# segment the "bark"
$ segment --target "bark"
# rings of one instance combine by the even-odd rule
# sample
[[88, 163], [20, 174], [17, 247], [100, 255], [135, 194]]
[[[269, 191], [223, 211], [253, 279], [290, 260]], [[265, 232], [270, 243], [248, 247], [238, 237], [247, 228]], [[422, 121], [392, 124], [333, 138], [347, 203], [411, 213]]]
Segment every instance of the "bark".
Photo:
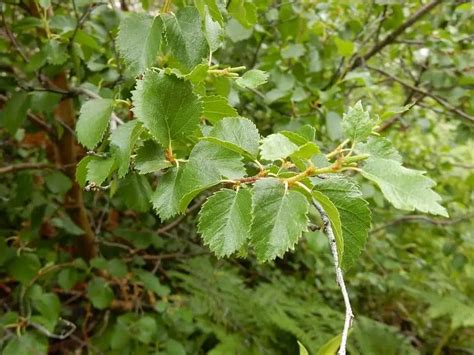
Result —
[[[97, 248], [94, 233], [92, 229], [87, 215], [87, 211], [84, 204], [83, 193], [75, 178], [75, 173], [77, 161], [76, 142], [74, 134], [76, 119], [73, 102], [72, 98], [64, 98], [54, 110], [55, 119], [61, 121], [62, 125], [71, 129], [65, 129], [62, 135], [57, 141], [57, 159], [56, 164], [66, 167], [64, 171], [73, 183], [72, 187], [67, 193], [65, 197], [65, 208], [68, 214], [75, 223], [84, 231], [84, 235], [78, 236], [76, 244], [76, 255], [88, 261], [97, 255]], [[63, 72], [52, 80], [55, 85], [64, 90], [68, 90], [67, 75]]]

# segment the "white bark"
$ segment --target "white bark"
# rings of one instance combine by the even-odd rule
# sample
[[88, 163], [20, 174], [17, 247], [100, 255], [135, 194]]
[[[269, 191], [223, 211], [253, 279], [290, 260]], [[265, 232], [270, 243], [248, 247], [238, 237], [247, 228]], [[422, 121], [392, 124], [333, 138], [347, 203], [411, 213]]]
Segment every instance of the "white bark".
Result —
[[328, 238], [333, 258], [334, 265], [336, 274], [336, 279], [339, 286], [341, 290], [343, 296], [345, 307], [345, 319], [344, 326], [342, 334], [341, 342], [338, 353], [340, 355], [346, 355], [346, 347], [349, 329], [350, 329], [354, 316], [352, 310], [348, 293], [346, 287], [341, 267], [339, 265], [339, 258], [337, 250], [336, 240], [333, 232], [330, 220], [328, 216], [321, 205], [317, 201], [313, 199], [313, 204], [318, 211], [322, 218], [324, 231]]

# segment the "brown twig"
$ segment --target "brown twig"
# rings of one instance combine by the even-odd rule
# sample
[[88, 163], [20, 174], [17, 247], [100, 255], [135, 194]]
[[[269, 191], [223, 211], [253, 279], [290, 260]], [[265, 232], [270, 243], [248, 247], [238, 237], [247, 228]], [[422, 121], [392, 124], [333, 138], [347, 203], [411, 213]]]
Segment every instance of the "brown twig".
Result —
[[53, 164], [49, 163], [33, 163], [27, 162], [29, 163], [21, 163], [7, 166], [3, 167], [0, 167], [0, 175], [3, 174], [10, 173], [14, 173], [18, 171], [25, 170], [49, 169], [54, 169], [56, 168]]
[[411, 215], [403, 216], [388, 222], [371, 230], [371, 233], [377, 233], [385, 229], [390, 226], [406, 222], [410, 223], [414, 223], [421, 222], [432, 224], [438, 226], [444, 226], [456, 224], [466, 220], [468, 220], [474, 217], [474, 214], [467, 214], [469, 215], [461, 216], [449, 219], [436, 219], [423, 215]]
[[349, 67], [348, 72], [360, 66], [382, 50], [386, 46], [393, 43], [396, 39], [410, 27], [418, 21], [437, 6], [441, 4], [443, 0], [434, 0], [429, 3], [421, 7], [404, 22], [398, 27], [394, 30], [381, 41], [377, 43], [365, 54], [354, 59], [353, 64]]
[[368, 69], [379, 73], [397, 82], [403, 86], [412, 90], [420, 94], [431, 98], [449, 111], [455, 113], [471, 123], [474, 123], [474, 117], [452, 105], [440, 97], [430, 92], [406, 82], [383, 70], [371, 66], [365, 65]]

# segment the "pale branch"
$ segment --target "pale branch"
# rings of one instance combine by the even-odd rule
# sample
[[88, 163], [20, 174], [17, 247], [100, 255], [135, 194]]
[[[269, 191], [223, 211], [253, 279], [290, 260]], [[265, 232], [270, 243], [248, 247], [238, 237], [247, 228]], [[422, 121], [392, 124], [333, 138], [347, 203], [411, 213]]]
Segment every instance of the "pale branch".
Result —
[[385, 47], [395, 42], [396, 39], [410, 27], [418, 21], [437, 6], [441, 4], [443, 0], [434, 0], [429, 3], [421, 7], [414, 13], [404, 22], [398, 27], [389, 34], [382, 40], [374, 45], [367, 53], [354, 59], [348, 71], [350, 71], [360, 66], [382, 50]]
[[329, 241], [335, 269], [337, 282], [341, 290], [343, 296], [345, 307], [345, 320], [341, 340], [341, 342], [338, 353], [340, 355], [346, 355], [346, 347], [349, 330], [352, 324], [352, 321], [354, 317], [348, 293], [346, 287], [341, 267], [339, 265], [339, 259], [335, 237], [332, 229], [330, 220], [327, 214], [319, 202], [313, 199], [313, 204], [318, 211], [323, 221], [323, 230], [327, 236]]
[[471, 123], [474, 123], [474, 116], [471, 115], [450, 104], [450, 103], [438, 96], [426, 90], [408, 83], [401, 79], [381, 69], [366, 65], [368, 69], [379, 73], [389, 78], [407, 88], [424, 96], [429, 97], [436, 101], [439, 104], [449, 111], [453, 112]]

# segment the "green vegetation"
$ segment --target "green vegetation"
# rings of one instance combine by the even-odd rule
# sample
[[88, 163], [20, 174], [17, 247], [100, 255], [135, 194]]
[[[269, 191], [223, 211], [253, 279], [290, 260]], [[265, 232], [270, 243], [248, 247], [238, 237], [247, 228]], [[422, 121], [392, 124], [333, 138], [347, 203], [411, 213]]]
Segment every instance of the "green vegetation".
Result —
[[473, 231], [474, 141], [473, 4], [461, 1], [358, 1], [138, 0], [104, 1], [8, 0], [0, 3], [0, 162], [0, 351], [4, 354], [319, 354], [471, 354], [474, 350], [474, 254]]

